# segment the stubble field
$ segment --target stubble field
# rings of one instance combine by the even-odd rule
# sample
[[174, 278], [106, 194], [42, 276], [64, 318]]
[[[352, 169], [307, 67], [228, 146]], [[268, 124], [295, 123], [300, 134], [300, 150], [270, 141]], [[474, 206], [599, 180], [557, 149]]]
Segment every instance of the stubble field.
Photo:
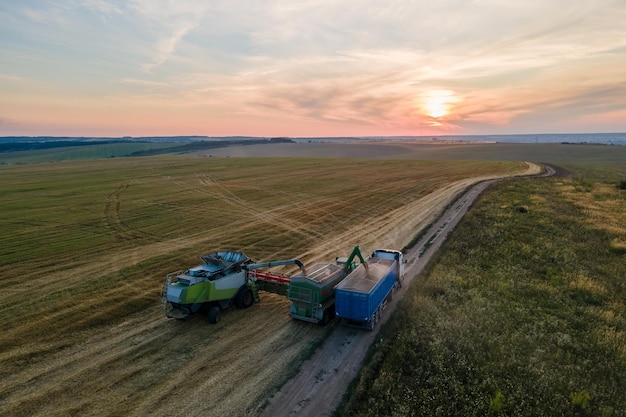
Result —
[[254, 415], [270, 393], [296, 371], [299, 363], [324, 337], [327, 329], [289, 319], [287, 299], [262, 292], [262, 301], [247, 310], [228, 310], [218, 325], [210, 326], [202, 316], [183, 323], [166, 319], [160, 305], [160, 293], [166, 273], [197, 264], [199, 255], [217, 249], [239, 249], [257, 261], [298, 257], [308, 264], [318, 261], [332, 262], [336, 256], [345, 255], [358, 243], [367, 251], [376, 246], [401, 248], [466, 186], [480, 179], [523, 173], [528, 167], [526, 163], [374, 160], [157, 157], [1, 167], [0, 218], [2, 225], [0, 260], [0, 411], [13, 416], [122, 415]]

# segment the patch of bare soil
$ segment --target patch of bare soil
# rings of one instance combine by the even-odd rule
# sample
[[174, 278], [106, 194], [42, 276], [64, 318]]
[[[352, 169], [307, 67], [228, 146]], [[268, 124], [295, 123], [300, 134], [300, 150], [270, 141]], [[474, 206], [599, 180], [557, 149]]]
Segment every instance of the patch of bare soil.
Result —
[[[168, 320], [158, 305], [102, 330], [83, 333], [85, 337], [78, 343], [49, 349], [44, 345], [35, 346], [26, 336], [37, 328], [49, 331], [48, 340], [54, 340], [55, 312], [41, 318], [33, 311], [33, 324], [26, 323], [9, 329], [11, 339], [23, 341], [21, 345], [0, 353], [0, 361], [11, 366], [0, 373], [0, 408], [5, 415], [20, 416], [116, 415], [133, 416], [232, 416], [255, 415], [271, 394], [292, 375], [303, 355], [327, 336], [327, 329], [289, 318], [289, 300], [278, 295], [261, 293], [261, 302], [246, 310], [232, 309], [223, 315], [219, 325], [210, 325], [200, 316], [185, 322]], [[367, 250], [376, 247], [401, 248], [466, 187], [485, 178], [470, 178], [455, 182], [393, 212], [369, 225], [356, 225], [349, 231], [329, 238], [300, 257], [315, 261], [333, 261], [337, 250], [358, 244]], [[194, 239], [201, 241], [203, 236], [199, 233], [164, 242], [150, 243], [129, 251], [121, 250], [102, 260], [96, 253], [91, 261], [78, 260], [62, 270], [41, 266], [41, 272], [47, 279], [36, 284], [45, 285], [48, 295], [82, 283], [84, 277], [114, 272], [136, 264], [140, 260], [171, 252], [176, 248], [188, 247]], [[130, 282], [111, 291], [110, 297], [143, 296], [154, 289], [138, 288]], [[127, 233], [115, 216], [116, 198], [113, 194], [105, 214], [108, 223], [123, 235]], [[93, 305], [89, 311], [76, 308], [76, 321], [86, 320], [107, 310], [108, 305]], [[311, 233], [305, 225], [289, 224], [294, 232]], [[265, 225], [270, 212], [248, 221]], [[244, 204], [224, 191], [234, 204]], [[17, 291], [28, 292], [28, 283]], [[529, 171], [539, 169], [529, 164]], [[223, 230], [225, 236], [234, 230]]]

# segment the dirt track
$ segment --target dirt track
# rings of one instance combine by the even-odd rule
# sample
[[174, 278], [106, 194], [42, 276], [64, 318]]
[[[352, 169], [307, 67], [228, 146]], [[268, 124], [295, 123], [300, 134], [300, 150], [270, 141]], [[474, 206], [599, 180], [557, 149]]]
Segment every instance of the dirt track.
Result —
[[[162, 310], [157, 306], [107, 329], [88, 333], [81, 343], [47, 353], [44, 345], [38, 347], [45, 355], [31, 355], [27, 367], [17, 364], [10, 377], [0, 381], [0, 410], [11, 410], [14, 415], [82, 415], [177, 416], [181, 415], [228, 416], [258, 414], [271, 389], [290, 375], [295, 360], [326, 336], [327, 329], [291, 320], [287, 312], [289, 303], [284, 297], [263, 293], [262, 302], [246, 310], [230, 310], [217, 326], [208, 326], [201, 316], [183, 323], [165, 319]], [[453, 183], [393, 212], [375, 224], [357, 225], [350, 231], [330, 238], [301, 256], [313, 261], [328, 261], [336, 256], [336, 247], [349, 247], [358, 241], [364, 248], [383, 247], [402, 247], [422, 228], [433, 220], [437, 215], [459, 192], [483, 178], [471, 178]], [[120, 250], [108, 259], [101, 259], [96, 263], [77, 264], [67, 270], [41, 270], [47, 277], [48, 292], [53, 293], [80, 281], [86, 276], [116, 270], [136, 264], [138, 260], [171, 252], [172, 248], [188, 246], [191, 238], [202, 239], [197, 235], [143, 246], [131, 251]], [[104, 214], [113, 228], [120, 228], [115, 216], [116, 196], [112, 195]], [[32, 331], [31, 326], [26, 325], [15, 329], [14, 338]], [[349, 340], [340, 338], [336, 350], [340, 361], [342, 349], [348, 345]], [[335, 335], [354, 337], [353, 331], [336, 328]], [[7, 361], [20, 351], [0, 352], [0, 358]], [[52, 330], [55, 316], [40, 318], [36, 325], [49, 322]], [[88, 315], [107, 306], [93, 306], [93, 311], [77, 311], [76, 315]], [[130, 284], [118, 290], [123, 295], [137, 290]], [[320, 384], [327, 375], [321, 370], [312, 376]], [[296, 232], [310, 233], [294, 224], [289, 226]], [[24, 339], [25, 348], [30, 342]]]

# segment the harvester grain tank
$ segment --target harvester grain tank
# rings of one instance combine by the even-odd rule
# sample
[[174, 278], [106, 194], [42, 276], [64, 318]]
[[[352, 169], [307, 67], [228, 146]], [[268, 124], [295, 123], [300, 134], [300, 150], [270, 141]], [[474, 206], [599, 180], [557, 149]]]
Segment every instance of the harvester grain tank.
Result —
[[400, 251], [385, 249], [376, 249], [365, 262], [357, 267], [343, 280], [335, 288], [335, 302], [336, 316], [346, 325], [372, 330], [378, 321], [387, 302], [391, 299], [393, 290], [396, 286], [400, 286], [404, 275], [404, 262], [403, 255]]
[[289, 287], [288, 296], [292, 303], [290, 311], [293, 318], [324, 325], [334, 317], [335, 294], [334, 287], [345, 278], [347, 274], [355, 268], [354, 257], [360, 258], [361, 262], [365, 262], [357, 245], [348, 258], [336, 258], [337, 264], [327, 263], [319, 263], [307, 268], [307, 272], [300, 275], [292, 276]]

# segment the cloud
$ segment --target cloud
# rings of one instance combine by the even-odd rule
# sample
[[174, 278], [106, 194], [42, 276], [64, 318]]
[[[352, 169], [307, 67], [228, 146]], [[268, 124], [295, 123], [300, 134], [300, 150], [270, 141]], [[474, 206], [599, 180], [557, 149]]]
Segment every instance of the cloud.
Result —
[[164, 82], [145, 80], [143, 79], [125, 78], [120, 81], [120, 82], [131, 84], [146, 86], [159, 87], [168, 87], [169, 85], [170, 84]]
[[145, 72], [150, 72], [169, 60], [174, 54], [179, 43], [185, 35], [199, 26], [204, 15], [210, 8], [211, 3], [185, 0], [174, 1], [170, 0], [134, 0], [129, 3], [129, 7], [137, 14], [144, 25], [149, 28], [151, 32], [156, 39], [151, 62], [145, 63], [142, 67]]
[[149, 72], [156, 67], [160, 66], [170, 58], [176, 49], [176, 46], [183, 37], [183, 36], [196, 27], [196, 24], [190, 23], [184, 23], [173, 30], [169, 37], [159, 39], [155, 48], [155, 55], [152, 62], [144, 65], [143, 67], [144, 71]]
[[0, 81], [15, 82], [25, 82], [27, 79], [21, 76], [10, 74], [6, 74], [0, 73]]
[[72, 7], [80, 7], [92, 10], [105, 15], [113, 15], [118, 14], [118, 15], [123, 13], [123, 8], [119, 5], [114, 2], [105, 0], [73, 0]]

